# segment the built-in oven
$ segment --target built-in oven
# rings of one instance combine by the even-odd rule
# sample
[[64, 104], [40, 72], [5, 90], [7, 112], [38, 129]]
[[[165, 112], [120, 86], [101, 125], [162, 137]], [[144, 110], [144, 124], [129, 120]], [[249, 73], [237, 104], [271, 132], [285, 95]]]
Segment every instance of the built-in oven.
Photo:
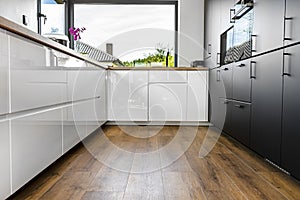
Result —
[[231, 21], [233, 22], [233, 26], [231, 27], [222, 34], [221, 35], [221, 65], [230, 63], [251, 57], [252, 55], [252, 44], [251, 37], [252, 39], [253, 21], [253, 0], [239, 0], [235, 5], [234, 9], [231, 9]]

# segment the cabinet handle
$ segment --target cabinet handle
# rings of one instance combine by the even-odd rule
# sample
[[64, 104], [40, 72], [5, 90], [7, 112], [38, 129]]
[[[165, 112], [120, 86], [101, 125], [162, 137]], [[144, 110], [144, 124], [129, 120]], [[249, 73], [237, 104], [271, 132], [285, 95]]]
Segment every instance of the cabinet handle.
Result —
[[288, 53], [284, 53], [284, 58], [283, 58], [284, 60], [283, 73], [282, 75], [285, 76], [291, 76], [291, 65], [290, 61], [291, 57], [292, 54]]
[[217, 65], [220, 65], [220, 53], [217, 53], [216, 62]]
[[53, 56], [55, 59], [55, 66], [57, 67], [59, 65], [58, 62], [58, 55], [57, 57], [54, 53]]
[[292, 40], [292, 22], [293, 18], [289, 17], [285, 17], [284, 20], [285, 21], [284, 26], [284, 39], [285, 41], [289, 41]]
[[230, 70], [226, 67], [222, 70], [226, 71]]
[[256, 62], [255, 61], [251, 61], [250, 64], [250, 79], [256, 79]]
[[229, 101], [225, 101], [227, 100], [223, 101], [223, 104], [229, 104]]
[[235, 14], [235, 9], [230, 9], [230, 23], [235, 23], [235, 21], [236, 20], [232, 19]]
[[211, 51], [212, 47], [211, 49], [212, 45], [210, 44], [208, 44], [208, 48], [207, 49], [208, 55], [211, 55]]
[[217, 80], [216, 78], [217, 82], [220, 82], [220, 70], [217, 70]]
[[252, 49], [251, 50], [252, 52], [256, 52], [257, 50], [257, 37], [259, 36], [255, 35], [251, 35], [251, 43]]
[[242, 64], [236, 66], [239, 67], [245, 67], [246, 65], [242, 63]]
[[234, 106], [238, 108], [244, 108], [244, 106], [243, 105], [235, 104]]

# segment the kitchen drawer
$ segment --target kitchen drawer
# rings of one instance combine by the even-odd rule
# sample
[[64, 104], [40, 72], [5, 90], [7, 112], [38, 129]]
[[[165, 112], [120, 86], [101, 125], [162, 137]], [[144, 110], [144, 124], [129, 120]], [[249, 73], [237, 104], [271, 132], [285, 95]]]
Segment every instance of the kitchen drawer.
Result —
[[250, 68], [251, 64], [252, 64], [250, 60], [246, 60], [238, 63], [233, 64], [233, 83], [232, 96], [234, 100], [244, 101], [249, 102], [251, 101], [251, 81]]
[[251, 104], [243, 102], [233, 101], [231, 103], [231, 130], [230, 135], [242, 143], [247, 146], [249, 146], [250, 142], [250, 116]]
[[182, 82], [187, 82], [187, 71], [183, 71], [167, 70], [159, 70], [157, 71], [150, 71], [149, 74], [149, 82], [177, 82], [175, 83]]
[[67, 90], [66, 73], [62, 71], [58, 70], [11, 70], [11, 106], [12, 112], [14, 112], [46, 106], [62, 103], [67, 101]]
[[233, 87], [232, 83], [233, 77], [233, 73], [232, 64], [227, 65], [223, 66], [221, 68], [221, 78], [223, 82], [226, 94], [225, 98], [223, 95], [223, 98], [231, 99], [232, 97], [232, 87]]
[[12, 187], [13, 193], [29, 181], [52, 163], [62, 155], [62, 114], [61, 109], [55, 110], [15, 119], [11, 121], [11, 142], [12, 176]]

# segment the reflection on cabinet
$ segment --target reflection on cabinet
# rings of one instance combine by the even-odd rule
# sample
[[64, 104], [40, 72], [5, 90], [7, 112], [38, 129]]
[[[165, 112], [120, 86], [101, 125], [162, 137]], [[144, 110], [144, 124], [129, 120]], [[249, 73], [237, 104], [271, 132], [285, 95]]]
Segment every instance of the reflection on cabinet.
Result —
[[62, 152], [62, 112], [60, 108], [56, 110], [50, 111], [25, 117], [17, 119], [11, 120], [11, 141], [12, 171], [12, 190], [14, 192], [61, 156]]
[[283, 103], [283, 110], [282, 114], [283, 119], [282, 136], [282, 150], [281, 154], [282, 164], [283, 168], [299, 179], [300, 179], [300, 161], [299, 146], [300, 136], [299, 131], [300, 107], [300, 93], [299, 89], [300, 81], [300, 70], [299, 66], [300, 60], [300, 45], [292, 47], [285, 50], [286, 54], [284, 58], [285, 62], [284, 70], [286, 75], [284, 77]]
[[154, 83], [149, 85], [149, 121], [186, 121], [186, 114], [187, 106], [186, 102], [187, 92], [187, 84], [173, 83]]
[[7, 121], [3, 121], [5, 122], [0, 122], [0, 157], [1, 161], [0, 170], [0, 178], [1, 176], [0, 183], [0, 199], [4, 199], [9, 196], [11, 191], [10, 184], [10, 173], [11, 175], [10, 166], [10, 145], [9, 126], [9, 122]]
[[123, 71], [109, 71], [108, 74], [109, 75], [108, 80], [110, 81], [108, 87], [109, 96], [108, 101], [108, 119], [112, 121], [148, 121], [148, 71], [139, 71], [129, 70]]
[[0, 115], [8, 113], [9, 109], [9, 93], [8, 89], [9, 81], [8, 77], [9, 71], [9, 59], [8, 40], [8, 36], [5, 32], [0, 29], [0, 103]]
[[232, 64], [233, 68], [232, 91], [232, 97], [234, 100], [250, 102], [251, 100], [251, 79], [250, 68], [251, 62], [250, 60], [247, 60]]
[[253, 43], [253, 55], [277, 48], [283, 46], [283, 42], [284, 16], [285, 0], [271, 0], [273, 1], [265, 0], [254, 0], [254, 14], [253, 31], [253, 35], [252, 39]]
[[279, 164], [280, 160], [281, 129], [281, 119], [282, 97], [282, 50], [252, 59], [255, 63], [253, 66], [255, 70], [252, 81], [252, 107], [251, 130], [251, 147], [260, 154], [277, 164]]
[[188, 74], [188, 91], [187, 100], [188, 98], [187, 105], [187, 121], [208, 121], [208, 72], [206, 71], [189, 71]]

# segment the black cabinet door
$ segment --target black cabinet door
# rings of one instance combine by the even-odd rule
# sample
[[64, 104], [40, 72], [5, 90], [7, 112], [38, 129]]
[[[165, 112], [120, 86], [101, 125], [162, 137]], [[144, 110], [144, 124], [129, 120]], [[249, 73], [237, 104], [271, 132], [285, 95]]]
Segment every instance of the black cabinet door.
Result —
[[285, 37], [286, 44], [300, 41], [300, 14], [299, 10], [300, 6], [300, 1], [298, 0], [286, 0], [286, 6], [285, 25], [285, 32], [284, 39]]
[[240, 102], [236, 101], [232, 101], [231, 104], [231, 131], [230, 135], [242, 143], [247, 146], [249, 146], [250, 142], [250, 120], [251, 104], [249, 103]]
[[250, 64], [250, 60], [245, 60], [247, 61], [242, 61], [238, 63], [233, 64], [233, 92], [232, 90], [233, 99], [236, 100], [250, 102], [251, 100], [251, 85]]
[[231, 99], [232, 97], [232, 77], [233, 73], [231, 72], [233, 72], [232, 67], [233, 64], [227, 64], [229, 65], [222, 66], [221, 69], [221, 77], [225, 88], [226, 96], [224, 96], [224, 98]]
[[252, 38], [254, 43], [253, 48], [255, 51], [253, 55], [260, 53], [279, 47], [283, 45], [283, 38], [284, 20], [285, 0], [254, 0], [254, 11], [253, 34], [255, 37]]
[[284, 76], [283, 105], [283, 116], [282, 149], [282, 164], [283, 168], [290, 172], [294, 176], [300, 179], [300, 133], [299, 129], [300, 109], [300, 88], [299, 90], [300, 82], [300, 65], [299, 67], [300, 59], [300, 45], [293, 47], [286, 50], [288, 54], [284, 56], [285, 64], [285, 70], [284, 70], [287, 75]]
[[216, 126], [217, 128], [222, 129], [224, 121], [226, 108], [223, 108], [220, 104], [220, 97], [224, 97], [225, 95], [225, 91], [223, 83], [221, 80], [221, 68], [218, 68], [210, 70], [210, 80], [209, 78], [210, 84], [209, 88], [210, 104], [210, 122]]
[[231, 113], [231, 108], [232, 104], [231, 101], [223, 98], [219, 98], [219, 109], [224, 113], [223, 118], [220, 118], [220, 124], [224, 126], [219, 129], [223, 130], [226, 133], [230, 135], [231, 135], [232, 131]]
[[256, 62], [251, 65], [253, 75], [252, 84], [252, 100], [251, 133], [251, 147], [257, 152], [268, 159], [279, 165], [280, 159], [281, 131], [281, 122], [282, 100], [282, 61], [283, 53], [281, 50], [252, 59]]

